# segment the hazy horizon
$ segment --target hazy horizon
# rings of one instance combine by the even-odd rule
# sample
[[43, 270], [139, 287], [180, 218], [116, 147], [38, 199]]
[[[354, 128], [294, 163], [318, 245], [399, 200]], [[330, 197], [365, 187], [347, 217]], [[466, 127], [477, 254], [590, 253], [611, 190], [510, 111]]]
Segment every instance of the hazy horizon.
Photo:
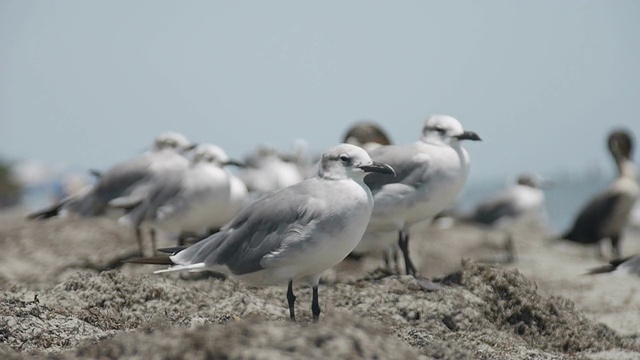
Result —
[[291, 1], [263, 2], [173, 2], [161, 1], [61, 2], [0, 0], [0, 48], [3, 54], [0, 73], [0, 156], [9, 159], [35, 159], [43, 162], [102, 169], [131, 156], [148, 146], [155, 135], [168, 130], [181, 132], [194, 141], [217, 143], [233, 157], [241, 157], [263, 143], [289, 151], [297, 138], [307, 140], [311, 151], [319, 152], [338, 142], [351, 122], [366, 118], [380, 123], [398, 144], [417, 140], [424, 119], [430, 114], [445, 113], [458, 118], [467, 129], [478, 132], [485, 141], [466, 145], [472, 159], [471, 183], [530, 171], [546, 174], [583, 171], [593, 168], [614, 172], [605, 145], [606, 134], [614, 127], [623, 125], [639, 135], [640, 73], [634, 69], [640, 62], [640, 3], [632, 1], [522, 1], [391, 2], [365, 1], [306, 3]]

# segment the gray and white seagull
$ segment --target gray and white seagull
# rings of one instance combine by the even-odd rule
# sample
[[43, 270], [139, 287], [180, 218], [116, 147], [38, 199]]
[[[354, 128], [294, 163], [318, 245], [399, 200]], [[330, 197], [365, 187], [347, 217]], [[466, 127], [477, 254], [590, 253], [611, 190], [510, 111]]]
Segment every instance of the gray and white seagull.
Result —
[[[236, 178], [223, 167], [230, 165], [242, 165], [237, 161], [231, 160], [223, 149], [213, 144], [199, 144], [194, 148], [190, 166], [182, 171], [157, 179], [146, 196], [142, 198], [132, 197], [117, 198], [109, 202], [111, 206], [129, 209], [127, 213], [119, 219], [119, 223], [129, 225], [135, 229], [141, 254], [143, 254], [142, 239], [140, 228], [145, 221], [151, 226], [152, 248], [155, 253], [155, 230], [161, 231], [166, 237], [176, 239], [180, 244], [184, 236], [189, 235], [201, 238], [222, 227], [235, 216], [240, 209], [247, 194], [246, 187]], [[235, 180], [241, 183], [235, 185]]]
[[386, 251], [397, 241], [403, 253], [407, 274], [417, 276], [417, 271], [409, 255], [409, 243], [410, 229], [414, 224], [432, 219], [440, 212], [452, 204], [461, 191], [467, 179], [470, 163], [469, 155], [460, 142], [464, 140], [482, 140], [476, 133], [465, 130], [458, 120], [448, 115], [433, 115], [426, 119], [422, 130], [421, 139], [409, 144], [384, 146], [371, 151], [370, 155], [376, 161], [388, 164], [397, 172], [397, 177], [382, 177], [375, 175], [367, 177], [366, 182], [374, 196], [375, 208], [365, 234], [355, 250], [355, 254], [373, 251]]
[[142, 199], [147, 196], [148, 192], [153, 186], [154, 181], [160, 178], [181, 172], [188, 167], [189, 161], [183, 154], [196, 146], [190, 142], [181, 134], [174, 132], [165, 132], [155, 137], [153, 149], [128, 160], [115, 164], [105, 172], [97, 176], [98, 180], [95, 186], [85, 189], [82, 193], [70, 196], [44, 209], [28, 215], [29, 219], [44, 219], [68, 213], [74, 214], [82, 217], [103, 216], [109, 208], [109, 202], [119, 197], [136, 197]]
[[373, 196], [363, 181], [367, 173], [395, 174], [389, 165], [372, 161], [366, 151], [354, 145], [340, 144], [324, 153], [318, 167], [317, 176], [288, 187], [267, 193], [245, 207], [219, 232], [187, 248], [178, 251], [169, 256], [133, 260], [132, 262], [174, 265], [167, 269], [155, 273], [182, 271], [200, 271], [211, 270], [225, 273], [253, 285], [275, 285], [288, 283], [287, 297], [291, 320], [295, 320], [293, 283], [299, 281], [308, 282], [313, 288], [312, 312], [314, 320], [319, 319], [318, 286], [321, 274], [344, 259], [355, 247], [365, 231], [373, 209]]

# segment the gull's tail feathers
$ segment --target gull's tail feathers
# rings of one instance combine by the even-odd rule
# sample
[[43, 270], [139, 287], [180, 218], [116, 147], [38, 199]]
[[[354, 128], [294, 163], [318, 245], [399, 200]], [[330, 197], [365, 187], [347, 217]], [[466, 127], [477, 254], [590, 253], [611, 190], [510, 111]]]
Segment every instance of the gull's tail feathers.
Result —
[[26, 217], [29, 220], [40, 220], [47, 219], [53, 217], [58, 216], [62, 208], [68, 201], [61, 201], [57, 203], [38, 211], [33, 212], [28, 214]]
[[175, 264], [170, 258], [168, 255], [160, 255], [156, 256], [143, 258], [136, 258], [124, 260], [124, 262], [129, 263], [143, 264], [160, 265], [175, 265]]
[[607, 273], [613, 272], [618, 269], [621, 265], [631, 259], [634, 256], [628, 256], [628, 257], [616, 259], [611, 260], [608, 264], [590, 269], [588, 271], [585, 275], [591, 275]]
[[123, 261], [129, 263], [152, 265], [172, 265], [168, 268], [154, 271], [157, 275], [159, 273], [178, 272], [183, 271], [196, 272], [205, 271], [207, 270], [204, 262], [192, 264], [179, 265], [172, 261], [171, 257], [168, 255], [157, 255], [157, 256], [142, 258], [137, 258], [125, 260]]
[[608, 273], [615, 271], [616, 267], [609, 264], [593, 268], [588, 270], [584, 275], [592, 275]]
[[153, 272], [157, 274], [160, 273], [179, 272], [183, 271], [196, 272], [205, 271], [205, 263], [195, 263], [197, 264], [179, 265], [172, 266], [169, 268], [155, 271]]
[[183, 250], [187, 248], [187, 246], [177, 246], [175, 247], [162, 248], [155, 250], [158, 252], [166, 254], [174, 255]]

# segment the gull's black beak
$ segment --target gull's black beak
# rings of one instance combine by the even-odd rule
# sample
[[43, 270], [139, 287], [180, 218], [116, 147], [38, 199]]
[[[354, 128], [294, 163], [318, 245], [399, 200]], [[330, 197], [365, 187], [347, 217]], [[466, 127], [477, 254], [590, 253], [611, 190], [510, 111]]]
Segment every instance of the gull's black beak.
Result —
[[459, 140], [467, 140], [478, 141], [482, 141], [482, 140], [479, 136], [479, 135], [472, 131], [464, 131], [463, 133], [457, 136], [453, 136]]
[[394, 169], [390, 166], [386, 164], [375, 162], [373, 162], [369, 165], [363, 165], [358, 167], [366, 172], [376, 172], [378, 173], [396, 176]]
[[226, 165], [238, 166], [236, 167], [245, 168], [246, 166], [246, 164], [240, 161], [232, 159], [230, 159], [223, 165], [227, 166]]
[[185, 146], [185, 151], [190, 151], [197, 147], [199, 145], [195, 143], [194, 143], [192, 144], [191, 144], [186, 147]]

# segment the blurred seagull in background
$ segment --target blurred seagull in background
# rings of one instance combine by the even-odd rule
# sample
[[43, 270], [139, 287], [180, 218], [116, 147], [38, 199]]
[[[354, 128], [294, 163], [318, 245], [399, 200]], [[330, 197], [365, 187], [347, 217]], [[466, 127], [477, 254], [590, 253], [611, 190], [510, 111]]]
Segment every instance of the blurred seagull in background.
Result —
[[239, 179], [223, 168], [228, 165], [241, 165], [238, 161], [230, 160], [224, 150], [213, 144], [200, 144], [194, 148], [190, 166], [181, 172], [168, 175], [157, 179], [145, 198], [130, 196], [114, 199], [109, 204], [114, 207], [128, 209], [128, 213], [120, 218], [119, 222], [134, 227], [141, 254], [143, 254], [143, 242], [140, 229], [143, 222], [147, 222], [152, 230], [152, 248], [155, 253], [156, 246], [155, 231], [159, 231], [169, 238], [179, 239], [178, 245], [182, 245], [185, 236], [203, 237], [217, 231], [235, 216], [242, 206], [247, 193], [246, 187]]
[[571, 228], [560, 237], [576, 243], [598, 245], [599, 253], [602, 257], [602, 251], [600, 247], [601, 240], [608, 238], [611, 242], [613, 257], [617, 258], [621, 256], [620, 242], [622, 233], [628, 222], [630, 214], [637, 199], [640, 195], [640, 186], [637, 179], [636, 167], [632, 160], [633, 142], [631, 133], [624, 129], [618, 129], [611, 132], [608, 137], [608, 148], [615, 162], [618, 172], [618, 176], [608, 188], [591, 199], [578, 214]]
[[389, 137], [379, 124], [369, 121], [359, 121], [349, 128], [343, 138], [343, 142], [360, 146], [369, 152], [381, 146], [391, 145], [392, 143]]
[[129, 196], [144, 198], [150, 189], [155, 179], [182, 172], [188, 165], [189, 161], [183, 154], [194, 147], [183, 135], [175, 132], [166, 132], [154, 138], [154, 145], [153, 149], [127, 161], [115, 165], [105, 172], [100, 174], [95, 185], [84, 190], [79, 194], [70, 196], [47, 208], [28, 215], [29, 219], [41, 219], [56, 216], [60, 213], [69, 213], [85, 217], [104, 215], [108, 208], [108, 203], [117, 197]]
[[501, 228], [507, 226], [516, 221], [531, 220], [542, 220], [545, 201], [545, 197], [542, 189], [547, 182], [536, 175], [530, 174], [523, 174], [518, 176], [515, 183], [507, 188], [478, 203], [473, 211], [465, 215], [462, 219], [480, 225], [484, 225], [496, 228]]
[[256, 153], [246, 158], [245, 161], [246, 166], [238, 175], [245, 184], [250, 193], [261, 194], [269, 192], [295, 184], [303, 180], [303, 177], [295, 163], [283, 160], [275, 149], [265, 147], [261, 147]]
[[545, 226], [546, 222], [545, 197], [542, 187], [548, 186], [550, 182], [534, 174], [520, 174], [515, 183], [480, 202], [476, 206], [471, 212], [459, 214], [452, 214], [455, 219], [485, 228], [504, 231], [506, 235], [506, 248], [508, 252], [507, 262], [515, 261], [515, 250], [511, 230], [516, 225], [529, 222]]
[[387, 251], [396, 239], [403, 254], [407, 274], [418, 276], [417, 271], [410, 257], [409, 250], [410, 227], [417, 223], [430, 220], [454, 201], [463, 188], [468, 175], [470, 162], [468, 154], [460, 143], [465, 140], [482, 140], [476, 133], [464, 130], [459, 121], [448, 115], [434, 115], [425, 120], [420, 140], [406, 145], [397, 145], [383, 146], [373, 150], [370, 155], [376, 161], [388, 164], [396, 171], [397, 177], [384, 177], [373, 174], [364, 180], [373, 193], [375, 206], [370, 222], [364, 235], [354, 252], [358, 254], [373, 251]]
[[318, 167], [317, 176], [291, 186], [265, 194], [241, 210], [239, 214], [219, 232], [187, 248], [178, 251], [169, 256], [132, 260], [139, 263], [170, 264], [174, 266], [160, 272], [212, 270], [229, 274], [252, 285], [267, 285], [288, 284], [287, 298], [291, 320], [295, 320], [293, 281], [308, 282], [313, 288], [312, 312], [314, 320], [319, 319], [318, 286], [322, 272], [343, 260], [355, 247], [365, 231], [373, 209], [373, 196], [363, 180], [367, 173], [394, 174], [390, 166], [372, 161], [364, 149], [348, 144], [341, 144], [330, 149], [323, 155]]

